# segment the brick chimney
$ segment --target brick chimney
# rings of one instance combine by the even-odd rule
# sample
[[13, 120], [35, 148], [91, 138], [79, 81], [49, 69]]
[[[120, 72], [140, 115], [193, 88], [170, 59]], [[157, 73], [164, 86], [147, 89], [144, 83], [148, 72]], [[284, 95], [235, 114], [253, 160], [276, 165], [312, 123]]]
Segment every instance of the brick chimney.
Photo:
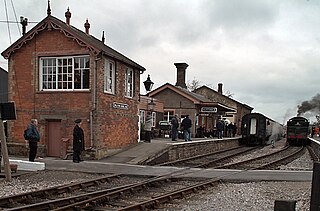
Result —
[[89, 35], [89, 31], [90, 25], [88, 21], [88, 19], [87, 19], [85, 24], [84, 25], [85, 29], [85, 33], [88, 35]]
[[66, 13], [65, 11], [66, 23], [68, 25], [70, 25], [71, 12], [69, 10], [69, 6]]
[[186, 71], [187, 66], [188, 68], [188, 64], [186, 63], [174, 63], [175, 67], [176, 65], [177, 71], [177, 79], [176, 86], [179, 86], [183, 88], [187, 88], [185, 81]]
[[222, 83], [218, 83], [218, 93], [222, 95], [222, 90], [223, 84]]

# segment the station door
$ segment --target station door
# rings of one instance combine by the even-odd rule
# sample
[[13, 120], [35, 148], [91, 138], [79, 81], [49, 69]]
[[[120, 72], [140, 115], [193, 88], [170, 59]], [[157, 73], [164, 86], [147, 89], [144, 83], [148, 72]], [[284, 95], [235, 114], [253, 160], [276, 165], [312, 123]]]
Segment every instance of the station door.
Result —
[[61, 132], [61, 121], [59, 120], [49, 120], [47, 121], [48, 131], [47, 129], [48, 133], [47, 156], [56, 157], [60, 157], [61, 145], [61, 137], [62, 139]]

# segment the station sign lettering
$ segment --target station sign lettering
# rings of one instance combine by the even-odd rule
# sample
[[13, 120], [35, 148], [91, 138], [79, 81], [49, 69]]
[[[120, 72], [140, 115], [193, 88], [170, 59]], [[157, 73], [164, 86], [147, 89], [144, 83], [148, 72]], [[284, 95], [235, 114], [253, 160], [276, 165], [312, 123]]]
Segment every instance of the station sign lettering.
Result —
[[201, 110], [201, 112], [210, 113], [217, 113], [217, 107], [202, 107]]
[[112, 108], [119, 109], [128, 110], [128, 104], [114, 102], [112, 106], [114, 107]]

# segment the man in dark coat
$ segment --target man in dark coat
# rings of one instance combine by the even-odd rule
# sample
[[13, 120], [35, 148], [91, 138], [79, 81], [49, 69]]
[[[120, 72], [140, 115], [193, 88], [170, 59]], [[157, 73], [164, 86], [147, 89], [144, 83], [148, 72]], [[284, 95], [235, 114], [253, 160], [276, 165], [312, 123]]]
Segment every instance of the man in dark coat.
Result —
[[30, 124], [29, 125], [27, 129], [26, 136], [26, 138], [29, 143], [29, 161], [34, 162], [37, 152], [37, 144], [40, 140], [40, 135], [37, 129], [38, 123], [37, 119], [32, 119]]
[[178, 133], [179, 123], [177, 115], [173, 115], [175, 116], [171, 119], [171, 135], [172, 141], [177, 141]]
[[81, 127], [81, 119], [79, 119], [75, 120], [75, 122], [76, 124], [73, 131], [73, 162], [78, 163], [81, 161], [82, 161], [80, 157], [81, 153], [84, 149], [84, 133], [82, 128]]
[[185, 141], [191, 141], [191, 131], [190, 129], [192, 125], [192, 122], [190, 118], [189, 119], [189, 115], [187, 115], [183, 120], [181, 124], [181, 126], [183, 129], [184, 133], [184, 137]]
[[224, 127], [224, 125], [222, 121], [222, 120], [219, 119], [216, 124], [217, 131], [217, 135], [218, 139], [222, 139]]

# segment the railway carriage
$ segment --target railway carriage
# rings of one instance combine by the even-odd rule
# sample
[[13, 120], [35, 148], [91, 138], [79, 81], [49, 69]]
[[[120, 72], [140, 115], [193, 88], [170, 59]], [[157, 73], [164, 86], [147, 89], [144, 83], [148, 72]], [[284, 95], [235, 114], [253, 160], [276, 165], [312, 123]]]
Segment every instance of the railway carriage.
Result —
[[308, 145], [310, 144], [310, 140], [308, 138], [309, 125], [309, 121], [306, 118], [302, 117], [293, 117], [287, 121], [287, 133], [286, 135], [287, 139], [287, 143], [290, 145], [297, 145], [299, 146], [304, 145], [302, 146]]
[[283, 126], [279, 123], [259, 113], [250, 113], [243, 116], [241, 126], [241, 133], [242, 137], [240, 140], [240, 144], [251, 145], [267, 145], [280, 139], [283, 137]]

